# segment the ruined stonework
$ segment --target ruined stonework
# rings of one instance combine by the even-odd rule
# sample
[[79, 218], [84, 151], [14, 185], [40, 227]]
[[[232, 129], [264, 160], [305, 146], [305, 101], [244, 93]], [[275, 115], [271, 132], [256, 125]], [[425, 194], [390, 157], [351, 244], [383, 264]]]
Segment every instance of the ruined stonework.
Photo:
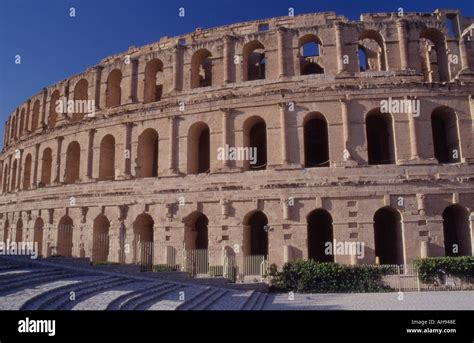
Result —
[[[142, 256], [138, 242], [153, 242], [153, 264], [171, 264], [184, 250], [206, 249], [235, 256], [238, 264], [244, 263], [245, 256], [265, 256], [279, 267], [289, 260], [312, 258], [343, 263], [408, 263], [419, 256], [472, 255], [474, 216], [474, 166], [473, 125], [474, 53], [473, 22], [455, 10], [440, 10], [433, 13], [406, 13], [401, 17], [392, 13], [363, 14], [357, 22], [331, 12], [261, 20], [203, 30], [177, 37], [162, 37], [158, 42], [103, 59], [98, 65], [46, 88], [19, 106], [5, 123], [4, 146], [0, 158], [0, 233], [2, 240], [38, 241], [42, 255], [79, 256], [124, 263], [138, 262]], [[345, 254], [325, 255], [324, 243], [334, 239], [339, 242], [361, 242], [365, 244], [363, 258]], [[218, 158], [219, 147], [257, 147], [256, 161]], [[55, 104], [62, 99], [85, 105], [87, 100], [93, 100], [92, 105], [59, 114]], [[313, 47], [312, 53], [304, 52], [307, 44]]]

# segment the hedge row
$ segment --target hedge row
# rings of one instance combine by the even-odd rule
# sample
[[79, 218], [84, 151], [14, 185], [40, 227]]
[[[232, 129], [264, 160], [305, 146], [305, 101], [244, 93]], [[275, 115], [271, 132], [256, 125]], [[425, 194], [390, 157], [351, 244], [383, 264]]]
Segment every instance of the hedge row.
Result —
[[383, 276], [388, 272], [388, 268], [382, 267], [359, 265], [342, 265], [335, 263], [322, 263], [311, 260], [301, 260], [285, 264], [279, 273], [274, 265], [271, 266], [269, 274], [271, 278], [271, 289], [275, 291], [290, 291], [302, 293], [319, 292], [319, 293], [356, 292], [374, 292], [389, 291], [392, 289], [384, 284], [382, 280]]
[[414, 260], [414, 264], [417, 269], [420, 280], [425, 283], [432, 283], [443, 278], [444, 276], [449, 275], [457, 277], [464, 281], [470, 282], [474, 282], [474, 257], [470, 256], [464, 256], [460, 257], [433, 257]]

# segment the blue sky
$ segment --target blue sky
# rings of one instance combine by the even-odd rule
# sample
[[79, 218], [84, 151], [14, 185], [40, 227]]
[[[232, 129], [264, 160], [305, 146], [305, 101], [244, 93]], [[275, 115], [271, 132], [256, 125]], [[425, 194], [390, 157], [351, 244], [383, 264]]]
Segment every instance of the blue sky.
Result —
[[[173, 36], [193, 31], [197, 27], [208, 28], [243, 21], [287, 15], [289, 6], [295, 9], [295, 15], [303, 13], [333, 11], [354, 20], [359, 18], [360, 13], [369, 12], [396, 12], [400, 6], [406, 11], [432, 12], [435, 8], [459, 8], [468, 16], [474, 16], [473, 0], [393, 0], [389, 1], [359, 0], [40, 0], [0, 0], [0, 133], [3, 141], [3, 126], [10, 113], [23, 102], [46, 87], [95, 65], [106, 56], [127, 50], [130, 45], [141, 46], [158, 40], [163, 36]], [[181, 6], [185, 8], [185, 18], [178, 17], [178, 10]], [[69, 7], [74, 7], [77, 12], [74, 18], [69, 17]], [[22, 59], [20, 66], [15, 64], [15, 57], [18, 53]]]

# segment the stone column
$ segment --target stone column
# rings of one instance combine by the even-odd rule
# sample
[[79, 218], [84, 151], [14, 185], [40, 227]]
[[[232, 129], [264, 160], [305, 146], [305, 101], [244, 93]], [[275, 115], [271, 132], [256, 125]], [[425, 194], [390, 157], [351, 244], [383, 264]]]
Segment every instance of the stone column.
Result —
[[60, 183], [61, 181], [61, 169], [60, 171], [61, 165], [61, 156], [62, 150], [61, 152], [62, 143], [65, 137], [59, 136], [57, 137], [56, 138], [57, 142], [56, 161], [56, 174], [54, 179], [54, 183]]
[[282, 77], [286, 76], [285, 67], [285, 35], [286, 29], [283, 27], [278, 27], [277, 31], [278, 49], [278, 58], [279, 76]]
[[286, 110], [287, 104], [285, 103], [279, 103], [278, 106], [279, 106], [280, 116], [281, 138], [281, 163], [282, 165], [286, 165], [288, 164], [287, 143], [287, 133], [286, 114]]
[[340, 73], [344, 71], [343, 56], [343, 41], [342, 28], [342, 24], [340, 23], [336, 23], [335, 26], [336, 55], [337, 61], [337, 73]]
[[172, 62], [173, 70], [173, 90], [178, 92], [181, 88], [180, 76], [181, 60], [181, 51], [179, 44], [178, 44], [174, 47], [173, 60], [173, 64]]
[[133, 124], [132, 122], [126, 122], [125, 124], [124, 122], [125, 133], [124, 137], [125, 137], [124, 145], [123, 158], [124, 156], [123, 165], [123, 178], [126, 179], [130, 179], [131, 177], [131, 161], [132, 157], [131, 152], [131, 138], [132, 134]]
[[[222, 116], [222, 148], [226, 149], [226, 145], [228, 144], [228, 120], [230, 112], [230, 109], [226, 108], [221, 108]], [[229, 160], [225, 157], [222, 161], [222, 168], [225, 168], [229, 167]]]
[[47, 88], [43, 88], [42, 92], [43, 96], [41, 108], [41, 111], [40, 124], [38, 125], [41, 130], [46, 127], [46, 126], [48, 123], [48, 119], [46, 114], [47, 112], [47, 97], [48, 93], [47, 92]]
[[101, 80], [103, 67], [101, 66], [96, 66], [95, 69], [94, 78], [94, 82], [92, 91], [95, 102], [95, 110], [99, 110], [101, 108], [100, 104], [101, 98], [101, 84], [102, 86]]
[[[95, 134], [97, 130], [95, 129], [91, 129], [89, 130], [88, 151], [87, 163], [86, 178], [88, 180], [92, 180], [93, 178], [93, 171], [94, 151], [94, 142]], [[96, 168], [99, 168], [100, 166], [98, 162]]]
[[350, 99], [346, 97], [347, 98], [342, 98], [339, 100], [341, 105], [342, 126], [343, 130], [343, 145], [344, 153], [343, 151], [344, 157], [343, 155], [344, 160], [348, 160], [352, 159], [349, 151], [350, 131], [350, 121], [348, 113], [348, 104], [350, 101]]
[[177, 117], [175, 116], [170, 116], [169, 118], [168, 116], [169, 132], [169, 141], [168, 164], [169, 174], [173, 174], [176, 173], [176, 161], [174, 152], [175, 152], [176, 139], [175, 128], [175, 122]]
[[415, 119], [413, 115], [413, 113], [407, 113], [408, 117], [409, 128], [410, 146], [410, 151], [411, 159], [419, 159], [417, 143], [416, 124]]
[[224, 41], [223, 54], [223, 71], [224, 81], [223, 79], [224, 84], [226, 84], [232, 82], [231, 67], [233, 62], [233, 58], [231, 54], [231, 46], [233, 42], [233, 37], [228, 35], [227, 35], [223, 37]]
[[407, 51], [408, 53], [407, 44], [407, 39], [405, 22], [400, 19], [396, 21], [396, 23], [398, 36], [400, 53], [400, 57], [401, 69], [403, 70], [407, 70], [408, 68], [408, 58]]
[[38, 142], [35, 146], [35, 155], [34, 168], [33, 175], [32, 188], [36, 189], [37, 188], [38, 174], [39, 156], [39, 153], [40, 145]]
[[465, 42], [463, 37], [460, 37], [459, 42], [459, 48], [461, 63], [461, 70], [465, 70], [470, 68], [469, 67]]
[[18, 166], [17, 173], [17, 178], [16, 183], [17, 183], [16, 187], [17, 189], [21, 189], [22, 181], [22, 173], [23, 153], [23, 149], [20, 149], [20, 154]]

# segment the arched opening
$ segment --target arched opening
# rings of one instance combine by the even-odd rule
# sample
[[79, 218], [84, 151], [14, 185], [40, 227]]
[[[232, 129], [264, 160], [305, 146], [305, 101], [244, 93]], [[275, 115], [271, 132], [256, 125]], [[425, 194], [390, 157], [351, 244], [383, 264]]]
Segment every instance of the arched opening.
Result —
[[401, 219], [400, 213], [391, 207], [383, 207], [376, 212], [374, 216], [374, 230], [375, 252], [375, 256], [379, 258], [380, 264], [404, 264], [403, 249], [403, 243]]
[[460, 157], [459, 139], [457, 121], [457, 117], [453, 110], [445, 106], [435, 108], [431, 115], [431, 121], [434, 149], [434, 153], [439, 163], [455, 163], [460, 162], [461, 156]]
[[33, 240], [37, 245], [37, 252], [38, 256], [42, 256], [43, 238], [43, 232], [44, 224], [43, 219], [39, 217], [35, 220], [33, 236]]
[[439, 30], [431, 28], [425, 28], [420, 34], [420, 46], [419, 46], [421, 57], [421, 69], [427, 82], [445, 82], [449, 81], [449, 76], [448, 59], [446, 51], [446, 44], [444, 34]]
[[35, 132], [38, 127], [39, 119], [40, 105], [40, 101], [38, 100], [37, 99], [34, 103], [33, 107], [32, 118], [31, 131], [34, 132]]
[[244, 224], [244, 255], [253, 255], [268, 256], [268, 221], [267, 217], [262, 211], [256, 211], [248, 215], [247, 215], [243, 222]]
[[393, 164], [395, 160], [394, 142], [392, 124], [392, 119], [390, 113], [381, 113], [379, 109], [375, 109], [366, 114], [366, 133], [367, 141], [368, 161], [370, 165], [389, 164]]
[[158, 177], [158, 159], [159, 139], [158, 134], [155, 129], [148, 128], [139, 136], [138, 141], [138, 176], [143, 178], [148, 177]]
[[154, 236], [153, 230], [154, 222], [150, 215], [143, 213], [137, 216], [133, 224], [134, 236], [134, 263], [147, 263], [153, 261], [153, 246]]
[[117, 69], [113, 69], [109, 74], [107, 79], [106, 98], [106, 106], [107, 108], [121, 105], [121, 90], [122, 72]]
[[101, 142], [100, 147], [99, 175], [99, 180], [103, 181], [104, 180], [115, 180], [115, 140], [113, 136], [109, 134], [104, 137]]
[[56, 110], [57, 103], [59, 100], [60, 95], [59, 90], [55, 90], [51, 95], [50, 100], [49, 110], [48, 123], [49, 128], [54, 128], [56, 124], [58, 114]]
[[243, 126], [244, 142], [244, 146], [252, 150], [253, 153], [248, 153], [249, 156], [253, 155], [255, 157], [253, 161], [245, 160], [244, 163], [244, 170], [265, 170], [267, 166], [267, 144], [266, 123], [261, 117], [255, 116], [250, 118], [245, 121]]
[[374, 30], [366, 30], [359, 35], [358, 40], [358, 47], [359, 63], [360, 71], [383, 71], [387, 70], [386, 56], [384, 40], [380, 33]]
[[8, 188], [9, 182], [8, 184], [9, 178], [9, 166], [7, 163], [5, 166], [3, 176], [4, 174], [3, 181], [3, 185], [2, 189], [4, 193], [8, 192]]
[[243, 73], [244, 71], [243, 80], [245, 81], [249, 81], [261, 79], [265, 79], [266, 75], [266, 63], [265, 48], [261, 42], [257, 41], [253, 41], [246, 44], [243, 49]]
[[109, 253], [109, 233], [110, 223], [108, 219], [105, 215], [101, 214], [94, 219], [93, 228], [93, 236], [92, 259], [93, 262], [102, 261], [107, 261]]
[[12, 166], [11, 175], [11, 180], [10, 191], [15, 191], [17, 186], [17, 177], [16, 179], [17, 171], [17, 160], [15, 157], [15, 159]]
[[3, 240], [6, 244], [8, 237], [9, 239], [9, 221], [10, 220], [6, 219], [4, 224], [3, 233]]
[[71, 184], [76, 182], [80, 180], [80, 155], [81, 155], [79, 142], [73, 140], [68, 146], [66, 154], [66, 165], [64, 181], [67, 184]]
[[209, 128], [204, 122], [199, 122], [192, 125], [189, 130], [188, 135], [188, 174], [195, 174], [208, 173], [210, 170], [210, 132]]
[[[308, 255], [308, 259], [312, 259], [319, 262], [334, 262], [334, 251], [335, 247], [333, 246], [333, 221], [329, 212], [323, 209], [317, 209], [310, 213], [307, 218], [307, 233]], [[326, 245], [329, 241], [332, 247], [331, 254], [327, 254]]]
[[319, 113], [315, 113], [309, 115], [305, 121], [304, 126], [304, 142], [305, 164], [305, 168], [318, 167], [325, 167], [329, 166], [329, 155], [328, 132], [327, 122], [324, 116]]
[[447, 207], [442, 213], [443, 221], [443, 227], [445, 251], [445, 256], [472, 256], [472, 250], [471, 233], [469, 213], [467, 209], [457, 204], [454, 204]]
[[147, 62], [145, 69], [144, 88], [144, 103], [150, 103], [160, 101], [163, 93], [163, 85], [164, 81], [163, 72], [163, 64], [161, 60], [157, 59], [153, 59]]
[[57, 250], [56, 254], [60, 256], [68, 257], [72, 257], [73, 237], [73, 221], [67, 214], [60, 219], [58, 226]]
[[15, 236], [15, 242], [17, 242], [18, 243], [23, 241], [23, 221], [20, 217], [17, 222]]
[[75, 111], [72, 115], [72, 122], [83, 120], [84, 114], [88, 112], [88, 83], [86, 79], [82, 79], [76, 83], [74, 90], [74, 107]]
[[47, 148], [43, 150], [41, 167], [41, 185], [44, 186], [51, 184], [52, 161], [52, 150], [49, 148]]
[[185, 245], [187, 250], [200, 249], [208, 249], [208, 226], [209, 220], [205, 215], [200, 212], [196, 211], [189, 216], [187, 221], [185, 235]]
[[30, 189], [31, 187], [31, 174], [32, 162], [32, 158], [31, 154], [28, 154], [25, 159], [23, 177], [23, 189], [26, 190]]
[[300, 71], [300, 75], [320, 74], [324, 74], [324, 68], [321, 66], [322, 44], [319, 38], [312, 34], [307, 34], [300, 38], [298, 43], [299, 49]]
[[201, 49], [194, 53], [191, 59], [191, 88], [207, 87], [212, 85], [212, 54], [206, 49]]

